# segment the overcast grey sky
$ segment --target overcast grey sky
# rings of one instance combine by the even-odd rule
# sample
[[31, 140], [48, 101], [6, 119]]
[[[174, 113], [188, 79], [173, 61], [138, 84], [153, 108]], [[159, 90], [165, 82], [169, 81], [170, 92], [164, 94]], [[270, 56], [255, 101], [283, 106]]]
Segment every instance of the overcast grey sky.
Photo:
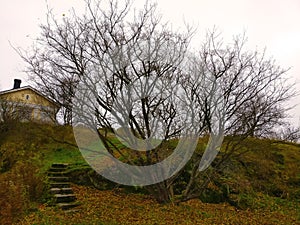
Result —
[[[164, 18], [172, 23], [174, 28], [179, 25], [183, 24], [183, 20], [198, 27], [194, 40], [194, 44], [200, 43], [205, 34], [206, 29], [210, 29], [215, 25], [227, 38], [245, 31], [249, 41], [249, 48], [255, 48], [262, 49], [266, 46], [268, 55], [272, 56], [277, 60], [278, 64], [284, 67], [292, 67], [288, 74], [296, 81], [300, 83], [300, 4], [300, 0], [177, 0], [158, 0], [158, 7]], [[10, 0], [8, 1], [0, 0], [0, 90], [4, 90], [12, 88], [14, 78], [21, 78], [23, 81], [22, 85], [26, 85], [26, 76], [22, 71], [25, 65], [10, 45], [10, 43], [15, 46], [25, 48], [29, 47], [34, 39], [39, 33], [39, 24], [45, 21], [46, 7], [46, 0]], [[83, 10], [83, 0], [48, 0], [48, 3], [57, 15], [68, 14], [68, 10], [73, 7], [77, 10]], [[300, 117], [300, 97], [294, 99], [294, 103], [299, 105], [291, 112], [294, 117], [293, 121], [298, 122]], [[145, 0], [135, 0], [140, 6]], [[296, 88], [300, 91], [300, 84]]]

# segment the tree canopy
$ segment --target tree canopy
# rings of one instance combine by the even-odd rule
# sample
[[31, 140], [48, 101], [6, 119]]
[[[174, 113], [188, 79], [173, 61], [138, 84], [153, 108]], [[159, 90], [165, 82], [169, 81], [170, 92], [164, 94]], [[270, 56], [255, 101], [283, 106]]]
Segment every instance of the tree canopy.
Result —
[[[286, 117], [286, 104], [295, 94], [292, 84], [288, 84], [286, 76], [287, 70], [277, 65], [275, 61], [266, 57], [265, 52], [253, 51], [245, 49], [246, 39], [244, 35], [234, 37], [231, 43], [225, 44], [216, 30], [208, 32], [206, 39], [200, 49], [192, 50], [190, 43], [194, 30], [188, 26], [185, 32], [174, 31], [169, 23], [163, 23], [155, 4], [147, 2], [143, 9], [133, 11], [129, 1], [122, 2], [111, 0], [106, 5], [102, 2], [86, 1], [87, 11], [81, 16], [74, 14], [58, 19], [49, 12], [47, 24], [41, 25], [41, 34], [34, 44], [31, 52], [19, 52], [28, 65], [27, 69], [33, 81], [39, 89], [61, 104], [64, 110], [63, 115], [65, 124], [83, 124], [94, 130], [109, 154], [127, 164], [144, 167], [161, 163], [176, 151], [176, 147], [171, 148], [170, 141], [179, 141], [185, 150], [183, 155], [178, 154], [173, 164], [148, 175], [155, 181], [163, 174], [170, 172], [171, 176], [145, 187], [161, 202], [167, 202], [174, 198], [173, 194], [179, 194], [182, 201], [199, 196], [204, 189], [210, 176], [225, 163], [228, 158], [233, 157], [240, 143], [249, 137], [266, 137], [273, 134], [278, 126], [283, 124]], [[210, 134], [210, 140], [202, 157], [196, 149], [197, 138]], [[186, 185], [178, 192], [174, 193], [174, 186], [182, 173], [187, 173]], [[219, 151], [221, 157], [211, 165]], [[124, 145], [116, 144], [111, 134]], [[225, 135], [227, 139], [221, 147]], [[186, 142], [180, 142], [184, 136]], [[170, 167], [179, 167], [178, 171]], [[209, 165], [211, 170], [205, 170]], [[180, 164], [189, 161], [186, 165]]]

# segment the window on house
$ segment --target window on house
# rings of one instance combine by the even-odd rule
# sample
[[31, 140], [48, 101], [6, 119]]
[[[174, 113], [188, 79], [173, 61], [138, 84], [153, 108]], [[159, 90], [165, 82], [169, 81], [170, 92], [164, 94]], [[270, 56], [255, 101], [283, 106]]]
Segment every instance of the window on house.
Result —
[[26, 100], [29, 100], [29, 95], [26, 95]]

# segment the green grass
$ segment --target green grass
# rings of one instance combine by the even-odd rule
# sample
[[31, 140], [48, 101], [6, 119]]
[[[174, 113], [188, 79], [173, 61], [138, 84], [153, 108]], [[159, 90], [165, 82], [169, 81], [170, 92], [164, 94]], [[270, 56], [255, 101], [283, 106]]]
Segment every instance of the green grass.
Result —
[[53, 163], [66, 163], [71, 165], [82, 166], [88, 165], [82, 156], [80, 151], [76, 148], [68, 147], [70, 148], [58, 148], [51, 151], [45, 155], [43, 159], [43, 163], [44, 167], [43, 170], [47, 170], [51, 165]]

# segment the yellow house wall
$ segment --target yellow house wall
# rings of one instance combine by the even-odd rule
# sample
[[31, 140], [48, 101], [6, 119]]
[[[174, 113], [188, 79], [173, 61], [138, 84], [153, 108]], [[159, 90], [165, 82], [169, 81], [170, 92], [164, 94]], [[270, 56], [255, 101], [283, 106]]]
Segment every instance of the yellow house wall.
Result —
[[[32, 112], [31, 117], [36, 120], [41, 120], [41, 114], [43, 113], [39, 108], [38, 106], [48, 107], [53, 109], [53, 113], [52, 117], [55, 118], [55, 114], [57, 107], [56, 105], [51, 102], [47, 99], [39, 95], [30, 89], [23, 89], [25, 90], [21, 90], [9, 93], [3, 94], [0, 96], [2, 97], [9, 101], [16, 102], [23, 104], [24, 102], [25, 106], [27, 104], [35, 109]], [[33, 107], [36, 106], [38, 107]]]
[[[47, 99], [37, 94], [33, 91], [29, 89], [24, 89], [26, 90], [22, 90], [4, 94], [2, 96], [7, 99], [12, 101], [32, 104], [37, 105], [41, 105], [47, 107], [55, 107], [55, 105], [47, 100]], [[27, 100], [27, 96], [29, 97]]]

